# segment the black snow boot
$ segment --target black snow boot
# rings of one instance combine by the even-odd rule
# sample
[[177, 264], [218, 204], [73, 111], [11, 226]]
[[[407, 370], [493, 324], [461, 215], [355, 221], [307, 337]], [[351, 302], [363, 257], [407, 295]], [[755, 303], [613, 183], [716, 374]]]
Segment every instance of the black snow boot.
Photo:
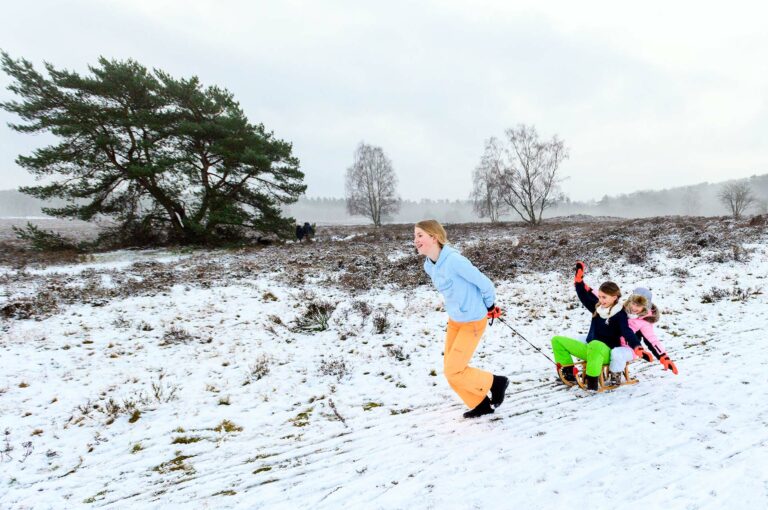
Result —
[[586, 382], [587, 390], [594, 391], [598, 391], [599, 389], [599, 377], [595, 376], [588, 376], [587, 374], [586, 378]]
[[486, 414], [490, 414], [494, 412], [494, 410], [491, 406], [491, 402], [489, 398], [485, 397], [483, 401], [479, 405], [473, 409], [462, 414], [464, 418], [476, 418]]
[[505, 397], [505, 392], [509, 384], [509, 379], [503, 376], [494, 375], [492, 385], [490, 389], [491, 395], [491, 404], [496, 408], [500, 406], [503, 402]]
[[576, 377], [574, 372], [574, 368], [573, 364], [568, 366], [564, 366], [560, 367], [562, 374], [564, 379], [572, 383], [576, 383]]

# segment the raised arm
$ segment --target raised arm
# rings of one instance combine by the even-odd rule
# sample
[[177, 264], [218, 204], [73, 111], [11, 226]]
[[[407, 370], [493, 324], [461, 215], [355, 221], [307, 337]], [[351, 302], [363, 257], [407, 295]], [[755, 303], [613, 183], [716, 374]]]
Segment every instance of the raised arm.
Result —
[[583, 282], [583, 277], [586, 266], [582, 261], [577, 261], [575, 266], [576, 272], [574, 280], [577, 294], [581, 302], [590, 312], [594, 313], [599, 299], [592, 293], [590, 288]]

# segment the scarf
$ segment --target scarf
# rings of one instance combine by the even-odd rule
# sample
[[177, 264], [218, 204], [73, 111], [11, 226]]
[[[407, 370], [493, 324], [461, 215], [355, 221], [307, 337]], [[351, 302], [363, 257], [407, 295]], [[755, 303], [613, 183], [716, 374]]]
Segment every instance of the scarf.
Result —
[[606, 308], [601, 306], [596, 306], [596, 312], [601, 318], [605, 319], [605, 324], [608, 325], [611, 317], [612, 317], [621, 311], [623, 308], [618, 302], [610, 308]]

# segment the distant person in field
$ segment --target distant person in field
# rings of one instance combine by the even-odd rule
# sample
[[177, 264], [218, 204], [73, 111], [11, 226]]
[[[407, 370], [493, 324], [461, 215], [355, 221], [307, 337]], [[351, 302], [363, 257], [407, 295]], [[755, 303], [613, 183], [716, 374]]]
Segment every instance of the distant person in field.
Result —
[[295, 232], [297, 241], [301, 242], [304, 236], [304, 230], [302, 226], [297, 224]]
[[315, 232], [313, 227], [311, 226], [309, 222], [305, 222], [303, 226], [303, 233], [304, 237], [307, 241], [311, 241], [314, 236]]
[[585, 266], [583, 262], [577, 261], [574, 281], [576, 292], [581, 302], [592, 314], [590, 329], [585, 340], [576, 339], [560, 336], [553, 337], [551, 341], [558, 372], [562, 372], [564, 379], [575, 382], [574, 362], [572, 356], [586, 361], [586, 377], [587, 389], [595, 391], [599, 389], [599, 378], [603, 366], [610, 363], [612, 349], [622, 346], [622, 337], [636, 355], [645, 359], [651, 356], [641, 345], [640, 341], [629, 326], [627, 313], [619, 301], [621, 294], [620, 288], [613, 282], [607, 281], [600, 285], [596, 295], [591, 292], [591, 288], [583, 281]]
[[487, 324], [487, 319], [499, 318], [502, 312], [495, 304], [495, 290], [492, 282], [455, 249], [448, 245], [447, 235], [441, 224], [434, 220], [427, 220], [416, 223], [414, 230], [414, 245], [418, 253], [425, 257], [423, 268], [443, 297], [449, 318], [447, 327], [444, 352], [444, 374], [450, 386], [470, 409], [462, 415], [466, 418], [474, 418], [494, 412], [494, 408], [502, 405], [509, 382], [507, 378], [469, 366], [469, 362], [479, 343]]

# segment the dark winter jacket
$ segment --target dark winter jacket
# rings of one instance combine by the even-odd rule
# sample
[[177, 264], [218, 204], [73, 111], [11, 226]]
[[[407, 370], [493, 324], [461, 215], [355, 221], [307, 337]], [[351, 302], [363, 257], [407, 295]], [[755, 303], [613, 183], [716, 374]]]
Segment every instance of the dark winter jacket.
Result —
[[[610, 348], [618, 347], [622, 345], [621, 338], [623, 337], [628, 345], [633, 349], [641, 344], [639, 340], [628, 324], [628, 316], [622, 308], [619, 312], [607, 319], [603, 319], [600, 315], [595, 315], [592, 319], [590, 329], [586, 339], [587, 343], [596, 340], [602, 341]], [[583, 282], [579, 282], [575, 284], [577, 294], [581, 302], [593, 315], [600, 300], [589, 290]]]

